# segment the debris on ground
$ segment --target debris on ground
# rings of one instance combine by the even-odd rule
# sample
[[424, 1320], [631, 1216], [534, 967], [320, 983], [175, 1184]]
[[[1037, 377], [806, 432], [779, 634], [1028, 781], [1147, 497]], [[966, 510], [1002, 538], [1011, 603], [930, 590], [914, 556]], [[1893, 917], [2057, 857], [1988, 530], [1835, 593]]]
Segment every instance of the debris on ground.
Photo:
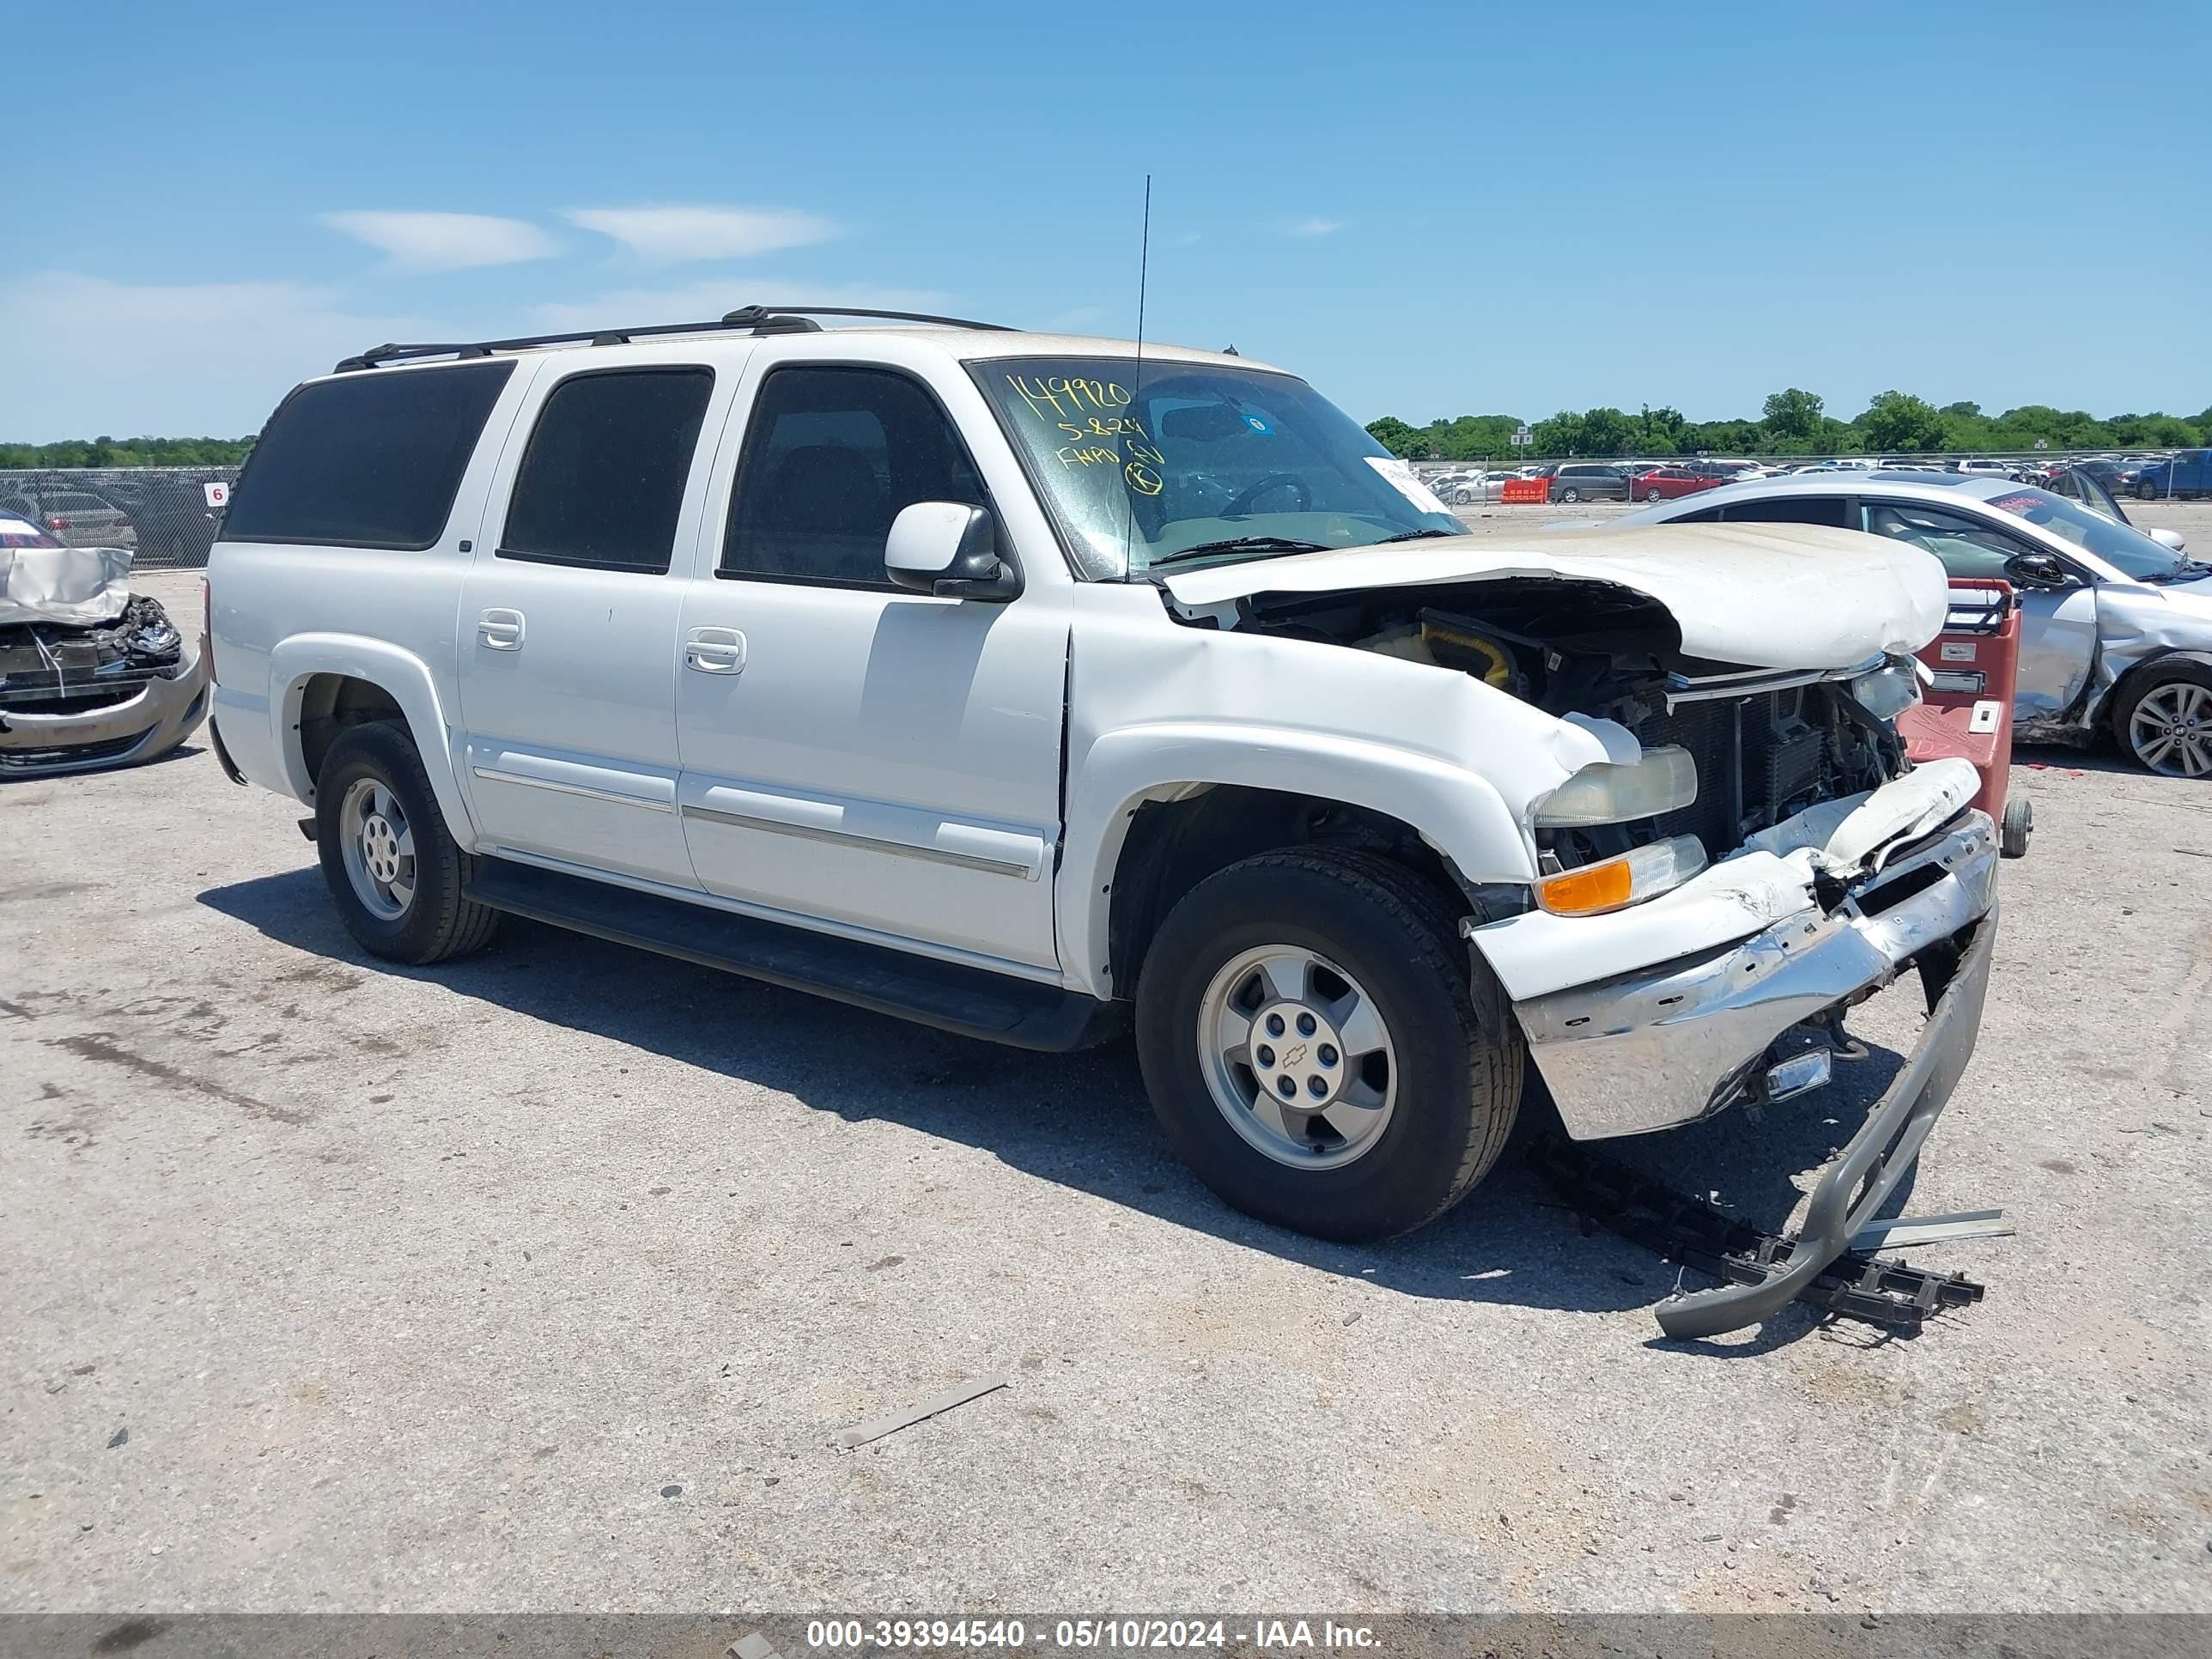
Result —
[[841, 1433], [835, 1443], [840, 1449], [849, 1449], [886, 1436], [1010, 1385], [1011, 1374], [1000, 1374], [974, 1382], [963, 1384], [909, 1409], [891, 1412], [868, 1419]]

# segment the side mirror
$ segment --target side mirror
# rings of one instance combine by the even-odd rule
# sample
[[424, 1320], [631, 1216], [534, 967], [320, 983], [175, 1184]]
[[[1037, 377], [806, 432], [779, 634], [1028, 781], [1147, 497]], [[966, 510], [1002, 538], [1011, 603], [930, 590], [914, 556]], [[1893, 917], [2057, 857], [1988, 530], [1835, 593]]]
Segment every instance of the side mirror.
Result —
[[940, 597], [1004, 602], [1018, 596], [1022, 585], [1018, 573], [998, 555], [996, 520], [987, 508], [962, 503], [927, 501], [908, 505], [895, 518], [887, 539], [884, 559], [887, 574], [895, 584]]
[[2005, 561], [2003, 570], [2006, 578], [2018, 586], [2046, 589], [2068, 587], [2075, 585], [2072, 575], [2056, 556], [2043, 553], [2023, 553], [2012, 556]]
[[2170, 550], [2177, 553], [2185, 550], [2185, 539], [2180, 532], [2166, 527], [2158, 527], [2148, 530], [2146, 533], [2154, 540]]

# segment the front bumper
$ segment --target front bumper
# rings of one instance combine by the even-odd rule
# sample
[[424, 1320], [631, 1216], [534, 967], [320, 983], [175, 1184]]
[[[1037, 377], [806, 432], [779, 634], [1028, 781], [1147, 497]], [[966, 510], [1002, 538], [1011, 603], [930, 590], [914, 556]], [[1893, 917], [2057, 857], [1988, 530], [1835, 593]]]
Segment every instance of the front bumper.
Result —
[[1656, 1316], [1664, 1334], [1677, 1340], [1710, 1337], [1767, 1319], [1808, 1289], [1864, 1226], [1875, 1218], [1916, 1159], [1973, 1049], [1983, 1012], [1998, 920], [1996, 903], [1966, 933], [1930, 951], [1919, 965], [1930, 1012], [1920, 1041], [1852, 1140], [1826, 1168], [1810, 1198], [1803, 1231], [1790, 1242], [1787, 1255], [1749, 1264], [1757, 1277], [1710, 1291], [1677, 1297], [1659, 1307]]
[[[1993, 924], [1998, 844], [1990, 817], [1970, 810], [1859, 884], [1827, 915], [1809, 908], [1722, 950], [1514, 1003], [1534, 1059], [1571, 1138], [1583, 1140], [1647, 1133], [1693, 1121], [1743, 1098], [1777, 1039], [1796, 1026], [1840, 1010], [1881, 988], [1923, 958], [1954, 961], [1971, 935], [1982, 948], [1983, 973]], [[1959, 1048], [1942, 1093], [1971, 1052], [1978, 1027], [1980, 995], [1974, 994], [1972, 1018], [1949, 1022], [1942, 1039]], [[1938, 1035], [1931, 1021], [1922, 1047]]]
[[155, 758], [180, 744], [206, 716], [209, 701], [208, 658], [202, 641], [187, 643], [188, 658], [173, 678], [146, 680], [139, 693], [120, 702], [73, 714], [43, 714], [0, 709], [0, 778], [55, 775], [134, 763]]

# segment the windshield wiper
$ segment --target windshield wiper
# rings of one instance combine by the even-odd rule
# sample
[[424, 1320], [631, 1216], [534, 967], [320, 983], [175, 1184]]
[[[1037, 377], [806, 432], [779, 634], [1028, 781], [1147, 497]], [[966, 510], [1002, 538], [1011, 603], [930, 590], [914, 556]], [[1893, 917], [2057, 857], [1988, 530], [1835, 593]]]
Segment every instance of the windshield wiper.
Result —
[[1366, 545], [1381, 545], [1425, 538], [1449, 538], [1464, 532], [1448, 532], [1431, 528], [1422, 528], [1384, 538], [1375, 543]]
[[1234, 551], [1262, 550], [1279, 552], [1296, 552], [1331, 550], [1328, 544], [1281, 537], [1261, 535], [1205, 542], [1151, 559], [1148, 568], [1155, 568], [1194, 558]]

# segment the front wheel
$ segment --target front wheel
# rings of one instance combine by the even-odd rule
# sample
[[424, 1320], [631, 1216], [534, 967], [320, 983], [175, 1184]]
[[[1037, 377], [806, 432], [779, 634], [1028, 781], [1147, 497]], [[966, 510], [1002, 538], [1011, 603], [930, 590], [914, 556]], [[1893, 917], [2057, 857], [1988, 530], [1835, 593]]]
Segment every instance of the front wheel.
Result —
[[1495, 1163], [1518, 1109], [1524, 1049], [1499, 989], [1486, 973], [1474, 983], [1443, 893], [1405, 868], [1364, 854], [1298, 849], [1261, 855], [1230, 866], [1197, 886], [1170, 911], [1146, 958], [1137, 994], [1138, 1049], [1148, 1093], [1167, 1137], [1199, 1177], [1235, 1208], [1275, 1224], [1337, 1241], [1369, 1241], [1418, 1226], [1455, 1204]]

